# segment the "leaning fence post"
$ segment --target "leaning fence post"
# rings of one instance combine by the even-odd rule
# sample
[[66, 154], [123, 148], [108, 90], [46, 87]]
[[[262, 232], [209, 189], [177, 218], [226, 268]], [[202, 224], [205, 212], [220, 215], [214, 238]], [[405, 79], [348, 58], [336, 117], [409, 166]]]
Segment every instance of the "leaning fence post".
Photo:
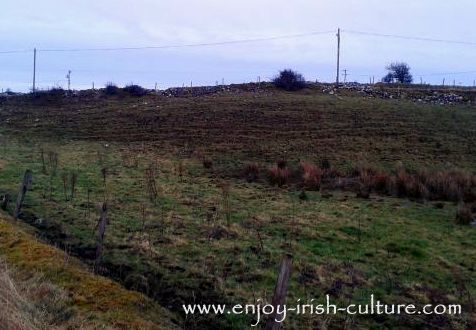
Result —
[[31, 190], [32, 180], [32, 173], [30, 170], [26, 170], [24, 176], [17, 199], [17, 200], [14, 213], [14, 219], [18, 221], [18, 218], [21, 213], [21, 209], [23, 205], [26, 193], [30, 188]]
[[272, 301], [272, 305], [274, 306], [274, 312], [270, 316], [266, 324], [265, 330], [277, 330], [281, 329], [282, 322], [276, 322], [276, 316], [277, 306], [282, 306], [285, 304], [289, 283], [292, 265], [292, 256], [288, 254], [283, 257], [281, 262], [279, 275], [278, 276]]
[[5, 211], [8, 209], [8, 205], [10, 201], [10, 195], [7, 193], [2, 196], [0, 204], [0, 208]]
[[108, 222], [107, 217], [107, 205], [105, 201], [102, 205], [100, 213], [100, 217], [97, 224], [96, 229], [97, 227], [97, 234], [96, 239], [97, 237], [96, 257], [95, 262], [94, 269], [96, 273], [99, 272], [102, 256], [103, 248], [103, 244], [106, 228]]

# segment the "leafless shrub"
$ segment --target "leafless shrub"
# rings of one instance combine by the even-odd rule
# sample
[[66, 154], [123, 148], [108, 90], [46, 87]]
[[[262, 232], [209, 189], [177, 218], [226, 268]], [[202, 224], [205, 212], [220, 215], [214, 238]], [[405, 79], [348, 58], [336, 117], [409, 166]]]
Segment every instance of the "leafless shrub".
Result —
[[76, 186], [77, 184], [78, 176], [77, 172], [73, 171], [71, 171], [70, 174], [70, 196], [71, 200], [73, 200], [75, 195]]
[[183, 160], [179, 159], [175, 165], [175, 172], [177, 176], [178, 176], [180, 181], [183, 179], [184, 173], [185, 172]]
[[54, 151], [48, 151], [48, 167], [50, 174], [54, 176], [56, 173], [58, 166], [58, 153]]
[[40, 150], [40, 157], [42, 165], [42, 173], [46, 174], [47, 170], [46, 169], [46, 163], [45, 159], [44, 150], [42, 147]]
[[75, 192], [77, 183], [78, 175], [75, 171], [66, 171], [62, 172], [61, 177], [63, 184], [63, 190], [65, 201], [72, 200], [74, 199]]
[[231, 213], [230, 196], [231, 186], [229, 182], [223, 182], [220, 184], [220, 188], [222, 193], [222, 201], [224, 217], [226, 221], [227, 225], [230, 225], [231, 219]]
[[149, 165], [149, 166], [145, 171], [145, 183], [148, 196], [150, 201], [155, 204], [157, 200], [158, 194], [158, 192], [156, 180], [156, 170], [154, 166], [153, 165]]
[[144, 232], [146, 227], [147, 213], [147, 208], [144, 202], [140, 204], [141, 222], [141, 231]]
[[102, 167], [104, 168], [101, 168], [101, 174], [103, 181], [104, 186], [106, 185], [108, 170], [106, 167]]
[[67, 172], [63, 172], [61, 176], [63, 183], [63, 189], [65, 201], [68, 201], [67, 191], [68, 189], [69, 177]]

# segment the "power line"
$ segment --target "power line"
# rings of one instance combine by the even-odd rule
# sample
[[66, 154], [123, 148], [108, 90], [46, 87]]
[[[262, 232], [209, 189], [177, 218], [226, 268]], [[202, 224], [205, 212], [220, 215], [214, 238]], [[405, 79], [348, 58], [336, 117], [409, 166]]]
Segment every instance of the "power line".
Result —
[[471, 74], [472, 74], [476, 73], [476, 71], [464, 71], [460, 72], [453, 72], [435, 73], [431, 73], [419, 75], [418, 76], [426, 77], [427, 76], [436, 76], [453, 75]]
[[110, 51], [133, 50], [161, 49], [182, 48], [216, 46], [233, 44], [248, 43], [267, 41], [277, 40], [284, 39], [290, 39], [320, 35], [334, 33], [334, 31], [319, 31], [317, 32], [313, 32], [297, 34], [277, 36], [259, 38], [249, 39], [244, 39], [224, 41], [219, 42], [201, 43], [184, 44], [172, 45], [154, 46], [132, 47], [124, 47], [102, 48], [82, 48], [60, 49], [38, 49], [38, 51], [45, 52], [78, 52], [101, 51]]
[[[148, 46], [136, 47], [121, 47], [99, 48], [72, 48], [68, 49], [64, 48], [54, 49], [38, 49], [38, 51], [47, 52], [78, 52], [101, 51], [139, 50], [156, 49], [186, 48], [193, 47], [199, 47], [216, 46], [232, 44], [248, 43], [286, 39], [291, 39], [326, 34], [334, 33], [334, 31], [319, 31], [304, 33], [256, 38], [232, 40], [216, 42], [169, 45]], [[476, 42], [441, 39], [423, 37], [413, 36], [409, 36], [371, 32], [352, 30], [340, 30], [343, 32], [351, 34], [373, 36], [378, 37], [382, 37], [431, 42], [449, 43], [453, 44], [472, 45], [476, 45]], [[0, 51], [0, 54], [23, 53], [32, 51], [32, 49], [23, 49], [21, 50], [8, 50]]]
[[352, 30], [344, 30], [342, 31], [351, 34], [363, 35], [379, 37], [384, 37], [400, 39], [411, 40], [430, 42], [450, 43], [452, 44], [475, 45], [476, 47], [476, 42], [461, 41], [442, 39], [438, 39], [422, 37], [412, 36], [407, 36], [390, 34], [386, 34], [371, 32], [367, 32]]
[[12, 50], [0, 51], [0, 54], [6, 54], [21, 53], [25, 53], [33, 51], [33, 49], [25, 49], [23, 50]]

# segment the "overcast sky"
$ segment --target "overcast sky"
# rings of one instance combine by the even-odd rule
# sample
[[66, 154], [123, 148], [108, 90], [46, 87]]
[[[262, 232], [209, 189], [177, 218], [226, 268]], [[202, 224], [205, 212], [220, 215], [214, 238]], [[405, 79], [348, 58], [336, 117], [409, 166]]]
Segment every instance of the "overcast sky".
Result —
[[[335, 31], [339, 27], [343, 29], [341, 67], [348, 70], [348, 80], [367, 81], [373, 75], [377, 81], [383, 76], [386, 64], [393, 61], [405, 61], [410, 65], [416, 81], [439, 83], [445, 78], [447, 83], [472, 84], [476, 76], [476, 45], [418, 41], [353, 34], [345, 31], [357, 31], [438, 39], [458, 40], [476, 43], [476, 0], [402, 0], [398, 1], [366, 0], [236, 0], [138, 0], [134, 1], [114, 0], [29, 1], [25, 0], [1, 0], [0, 5], [0, 52], [12, 50], [90, 48], [158, 46], [217, 42], [244, 39], [262, 38], [316, 32]], [[94, 80], [97, 87], [111, 81], [121, 85], [132, 82], [152, 88], [156, 82], [162, 88], [173, 86], [211, 84], [224, 79], [226, 83], [252, 81], [271, 78], [280, 68], [292, 68], [302, 72], [308, 80], [333, 81], [335, 76], [336, 38], [334, 32], [297, 38], [215, 46], [165, 49], [89, 52], [38, 52], [37, 81], [41, 87], [59, 85], [66, 87], [65, 74], [72, 70], [72, 88], [89, 88]], [[32, 51], [23, 53], [0, 54], [0, 88], [26, 90], [32, 86]], [[464, 75], [449, 73], [475, 71]]]

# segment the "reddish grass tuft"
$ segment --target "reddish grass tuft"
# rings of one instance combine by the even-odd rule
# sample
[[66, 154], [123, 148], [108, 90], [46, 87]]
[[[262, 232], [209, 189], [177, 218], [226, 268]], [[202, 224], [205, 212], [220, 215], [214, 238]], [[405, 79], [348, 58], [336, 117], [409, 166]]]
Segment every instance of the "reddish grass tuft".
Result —
[[323, 171], [313, 164], [309, 162], [303, 162], [300, 164], [302, 171], [302, 177], [304, 186], [309, 189], [314, 189], [319, 190], [321, 185], [323, 173]]
[[281, 168], [276, 166], [270, 169], [268, 175], [269, 182], [273, 185], [276, 185], [280, 187], [285, 185], [289, 183], [290, 177], [290, 171], [286, 168]]

